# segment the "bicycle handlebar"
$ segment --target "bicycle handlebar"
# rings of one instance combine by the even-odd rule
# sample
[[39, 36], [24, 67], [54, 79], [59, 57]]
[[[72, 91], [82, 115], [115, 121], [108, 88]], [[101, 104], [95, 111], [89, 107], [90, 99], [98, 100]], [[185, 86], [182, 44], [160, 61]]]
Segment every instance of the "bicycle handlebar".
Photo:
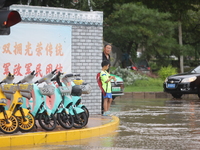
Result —
[[62, 87], [62, 84], [60, 80], [60, 76], [63, 74], [59, 71], [56, 76], [51, 79], [51, 81], [56, 81], [60, 87], [61, 85]]
[[13, 83], [14, 78], [14, 74], [13, 76], [9, 71], [9, 73], [6, 77], [6, 78], [1, 81], [0, 84], [5, 83], [9, 84]]
[[37, 73], [35, 73], [35, 70], [33, 71], [22, 79], [23, 80], [20, 80], [17, 84], [28, 82], [28, 83], [32, 83], [32, 79], [34, 78]]
[[44, 76], [40, 79], [35, 82], [35, 84], [38, 83], [38, 84], [44, 82], [46, 82], [48, 85], [50, 83], [52, 78], [56, 72], [58, 70], [56, 69], [54, 70], [50, 73]]
[[65, 74], [64, 77], [69, 78], [69, 77], [73, 77], [80, 76], [80, 74], [76, 74], [70, 73], [72, 74]]

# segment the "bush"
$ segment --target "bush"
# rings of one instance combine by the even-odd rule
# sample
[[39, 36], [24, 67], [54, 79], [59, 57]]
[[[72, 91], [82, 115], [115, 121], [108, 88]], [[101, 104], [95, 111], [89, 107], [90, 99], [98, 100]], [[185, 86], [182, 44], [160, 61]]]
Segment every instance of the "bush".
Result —
[[125, 69], [118, 67], [116, 69], [111, 72], [111, 73], [120, 77], [123, 79], [125, 85], [133, 85], [136, 79], [137, 80], [143, 80], [148, 78], [145, 76], [143, 76], [139, 74], [135, 73], [131, 70]]
[[164, 80], [165, 78], [171, 75], [173, 75], [177, 74], [177, 69], [173, 67], [170, 65], [166, 67], [161, 67], [161, 68], [158, 72], [159, 77]]

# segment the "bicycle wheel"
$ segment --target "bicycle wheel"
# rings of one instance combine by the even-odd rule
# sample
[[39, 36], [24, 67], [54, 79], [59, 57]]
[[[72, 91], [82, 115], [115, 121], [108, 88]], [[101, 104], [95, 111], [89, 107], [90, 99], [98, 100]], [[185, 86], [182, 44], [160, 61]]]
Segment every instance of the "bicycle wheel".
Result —
[[18, 129], [19, 126], [17, 118], [13, 115], [11, 115], [11, 116], [8, 120], [9, 124], [8, 122], [7, 124], [5, 119], [1, 119], [0, 122], [0, 129], [3, 133], [7, 134], [11, 134], [19, 130]]
[[72, 115], [65, 113], [67, 112], [62, 111], [62, 112], [57, 114], [57, 119], [59, 123], [63, 128], [67, 129], [71, 129], [72, 128], [74, 124], [74, 120], [72, 116]]
[[77, 114], [73, 116], [74, 120], [74, 124], [73, 127], [77, 128], [81, 128], [85, 126], [87, 124], [88, 120], [87, 116], [85, 112], [82, 113], [78, 114]]
[[55, 129], [56, 127], [56, 119], [54, 115], [52, 113], [49, 117], [48, 114], [45, 112], [41, 114], [39, 114], [38, 121], [41, 127], [46, 130], [49, 131], [51, 131]]
[[88, 118], [89, 118], [89, 110], [84, 106], [80, 107], [84, 110]]
[[26, 121], [23, 120], [22, 116], [18, 117], [20, 116], [17, 117], [19, 124], [19, 130], [21, 131], [25, 131], [26, 132], [30, 131], [34, 128], [35, 122], [34, 116], [29, 112], [27, 116], [25, 116]]

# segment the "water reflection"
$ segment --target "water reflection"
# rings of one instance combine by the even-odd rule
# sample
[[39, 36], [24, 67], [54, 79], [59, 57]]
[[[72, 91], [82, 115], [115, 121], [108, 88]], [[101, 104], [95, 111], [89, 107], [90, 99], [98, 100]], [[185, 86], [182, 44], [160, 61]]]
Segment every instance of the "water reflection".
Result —
[[[120, 129], [122, 134], [118, 135], [121, 136], [125, 139], [132, 138], [132, 143], [129, 141], [126, 142], [125, 140], [119, 145], [126, 148], [126, 144], [133, 148], [150, 149], [196, 149], [200, 145], [199, 140], [199, 135], [194, 135], [194, 131], [195, 132], [199, 131], [199, 116], [200, 111], [199, 106], [199, 100], [141, 100], [143, 101], [137, 100], [129, 100], [125, 102], [119, 102], [127, 107], [122, 109], [122, 113], [117, 113], [121, 121]], [[134, 104], [132, 109], [130, 104]], [[129, 105], [124, 104], [129, 102]], [[133, 111], [126, 111], [131, 110]]]
[[132, 99], [130, 100], [115, 100], [111, 107], [113, 115], [120, 117], [120, 124], [119, 128], [115, 133], [93, 138], [68, 142], [58, 143], [53, 144], [49, 145], [43, 145], [31, 147], [19, 147], [9, 148], [9, 150], [19, 150], [23, 149], [32, 150], [39, 150], [43, 149], [50, 150], [71, 150], [106, 149], [124, 150], [135, 149], [161, 149], [170, 150], [199, 149], [200, 145], [200, 100], [185, 100], [163, 99]]

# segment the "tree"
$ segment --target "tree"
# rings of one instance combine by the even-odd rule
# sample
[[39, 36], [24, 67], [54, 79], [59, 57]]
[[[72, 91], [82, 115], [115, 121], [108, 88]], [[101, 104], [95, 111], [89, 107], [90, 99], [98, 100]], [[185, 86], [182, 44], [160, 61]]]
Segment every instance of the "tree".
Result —
[[154, 56], [158, 56], [162, 57], [164, 55], [170, 55], [173, 50], [179, 48], [176, 41], [173, 37], [175, 25], [172, 21], [168, 21], [171, 16], [170, 13], [161, 13], [156, 10], [149, 9], [145, 6], [141, 5], [137, 5], [132, 3], [125, 3], [127, 4], [119, 5], [117, 4], [114, 6], [115, 10], [109, 17], [104, 20], [104, 40], [111, 42], [122, 50], [126, 50], [129, 54], [132, 50], [137, 53], [138, 48], [145, 49], [144, 53], [145, 57], [150, 59], [150, 57]]
[[109, 1], [107, 0], [66, 0], [68, 1], [64, 0], [27, 0], [29, 1], [25, 0], [21, 0], [20, 2], [21, 4], [25, 4], [25, 5], [27, 4], [35, 6], [41, 6], [58, 7], [69, 8], [81, 10], [87, 11], [91, 10], [89, 11], [96, 10], [102, 10], [102, 8], [103, 8], [106, 1]]
[[[196, 61], [199, 58], [200, 54], [198, 50], [199, 48], [200, 50], [200, 36], [199, 38], [200, 32], [200, 10], [198, 11], [189, 10], [187, 14], [187, 18], [184, 19], [182, 23], [183, 25], [183, 45], [186, 45], [187, 47], [188, 48], [184, 50], [186, 51], [183, 53], [187, 56], [194, 57]], [[199, 8], [199, 6], [195, 6], [198, 8]]]
[[[144, 4], [149, 8], [152, 8], [157, 9], [161, 12], [169, 12], [171, 13], [173, 17], [172, 19], [178, 22], [178, 40], [181, 47], [183, 45], [182, 34], [183, 34], [182, 29], [182, 25], [184, 18], [188, 11], [189, 10], [197, 11], [198, 10], [195, 6], [200, 4], [200, 1], [198, 0], [186, 0], [182, 1], [166, 0], [134, 0], [137, 1], [141, 2]], [[183, 58], [184, 48], [181, 48], [180, 51], [180, 66], [181, 72], [184, 72], [183, 65]]]

